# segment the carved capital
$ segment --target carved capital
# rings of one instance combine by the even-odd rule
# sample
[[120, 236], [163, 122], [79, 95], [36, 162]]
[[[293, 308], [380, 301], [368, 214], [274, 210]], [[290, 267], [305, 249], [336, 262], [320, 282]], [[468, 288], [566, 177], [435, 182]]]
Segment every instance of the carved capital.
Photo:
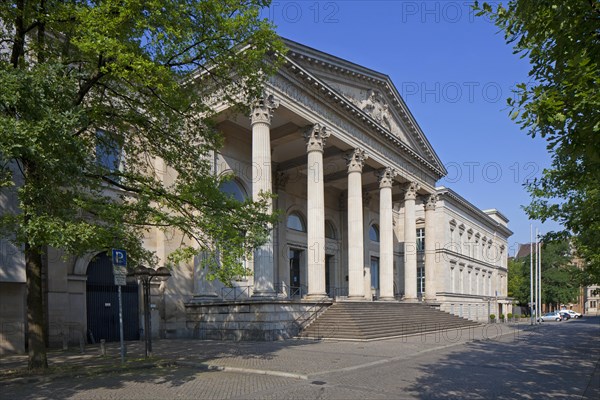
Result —
[[415, 200], [417, 195], [417, 191], [420, 189], [420, 185], [416, 182], [410, 182], [406, 185], [405, 189], [406, 191], [405, 196], [405, 200]]
[[328, 128], [317, 123], [317, 124], [307, 127], [304, 134], [307, 142], [307, 152], [316, 151], [323, 152], [326, 140], [330, 135], [329, 129]]
[[364, 165], [365, 160], [368, 159], [368, 155], [361, 149], [357, 148], [352, 151], [347, 153], [345, 157], [347, 164], [348, 169], [348, 173], [355, 172], [361, 172]]
[[436, 194], [432, 194], [428, 196], [427, 196], [425, 204], [425, 210], [435, 210], [438, 199], [438, 195]]
[[393, 168], [391, 167], [386, 167], [386, 168], [379, 171], [378, 172], [379, 187], [382, 188], [392, 187], [395, 176], [399, 173]]
[[263, 95], [262, 97], [254, 101], [252, 105], [251, 117], [251, 124], [253, 125], [260, 122], [263, 123], [270, 124], [275, 109], [279, 107], [279, 102], [275, 99], [273, 95]]

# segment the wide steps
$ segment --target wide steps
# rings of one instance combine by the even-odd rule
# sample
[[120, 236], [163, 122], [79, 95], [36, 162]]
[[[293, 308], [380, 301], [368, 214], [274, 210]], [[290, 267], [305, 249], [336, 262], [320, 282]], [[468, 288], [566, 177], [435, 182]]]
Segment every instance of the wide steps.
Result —
[[390, 302], [391, 303], [375, 302], [339, 302], [333, 304], [301, 332], [300, 336], [310, 338], [361, 340], [369, 340], [410, 335], [454, 329], [461, 329], [480, 325], [476, 322], [458, 317], [423, 304]]

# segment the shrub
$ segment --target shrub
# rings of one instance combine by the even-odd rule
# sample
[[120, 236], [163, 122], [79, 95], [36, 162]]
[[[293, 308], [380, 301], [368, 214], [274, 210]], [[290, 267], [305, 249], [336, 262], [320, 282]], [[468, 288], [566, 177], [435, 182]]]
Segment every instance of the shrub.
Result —
[[496, 317], [495, 314], [490, 314], [489, 317], [491, 321], [494, 321]]
[[504, 314], [500, 314], [499, 318], [500, 318], [501, 321], [503, 321], [505, 317], [505, 315]]
[[511, 320], [513, 318], [513, 314], [512, 313], [508, 313], [507, 316], [508, 320]]

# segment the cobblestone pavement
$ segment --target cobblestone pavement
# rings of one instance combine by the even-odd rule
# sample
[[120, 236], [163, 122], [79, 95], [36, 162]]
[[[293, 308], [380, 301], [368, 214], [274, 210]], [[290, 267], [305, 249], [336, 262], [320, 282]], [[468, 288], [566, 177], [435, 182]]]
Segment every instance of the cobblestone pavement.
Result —
[[[0, 399], [26, 398], [31, 399], [180, 399], [363, 399], [464, 398], [475, 399], [600, 398], [600, 318], [589, 318], [581, 321], [547, 324], [535, 329], [520, 330], [529, 326], [490, 325], [468, 330], [446, 332], [373, 342], [313, 341], [298, 340], [266, 343], [236, 343], [184, 340], [164, 340], [154, 343], [154, 359], [169, 360], [174, 363], [149, 369], [132, 369], [99, 374], [35, 380], [25, 384], [16, 380], [0, 380], [2, 387]], [[118, 363], [118, 346], [111, 344], [107, 346], [110, 357], [100, 359], [95, 352], [98, 348], [89, 347], [85, 356], [53, 352], [49, 355], [53, 365], [79, 363], [83, 368], [91, 363]], [[25, 361], [20, 355], [0, 359], [0, 369], [13, 368]], [[139, 343], [128, 343], [128, 358], [139, 357], [143, 348]]]

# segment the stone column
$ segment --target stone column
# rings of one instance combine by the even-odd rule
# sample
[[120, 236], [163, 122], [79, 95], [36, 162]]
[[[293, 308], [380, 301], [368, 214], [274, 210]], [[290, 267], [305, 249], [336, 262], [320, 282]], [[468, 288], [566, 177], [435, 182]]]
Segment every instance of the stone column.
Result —
[[[252, 192], [253, 200], [260, 200], [260, 193], [272, 193], [271, 151], [270, 140], [270, 126], [273, 113], [278, 105], [273, 96], [269, 95], [257, 100], [253, 106], [251, 115], [252, 137]], [[254, 297], [275, 297], [274, 284], [274, 274], [273, 233], [271, 230], [267, 242], [254, 252]], [[268, 199], [268, 212], [272, 212], [272, 200]]]
[[394, 281], [393, 270], [393, 224], [392, 201], [392, 187], [394, 178], [397, 174], [395, 169], [388, 167], [381, 171], [378, 176], [379, 180], [380, 194], [380, 209], [379, 213], [380, 233], [380, 274], [379, 278], [380, 296], [380, 300], [394, 300], [394, 296], [393, 285]]
[[420, 186], [415, 182], [410, 182], [406, 188], [404, 210], [404, 246], [405, 290], [405, 299], [411, 301], [417, 300], [417, 261], [416, 236], [415, 199]]
[[330, 134], [327, 128], [319, 124], [315, 124], [307, 129], [305, 133], [307, 144], [308, 161], [307, 166], [307, 242], [308, 249], [307, 254], [308, 290], [307, 299], [319, 299], [327, 296], [325, 288], [325, 230], [324, 197], [323, 152], [326, 139]]
[[435, 239], [434, 232], [436, 225], [434, 218], [436, 205], [438, 198], [439, 197], [435, 194], [428, 196], [425, 204], [425, 299], [428, 301], [436, 301], [436, 288], [435, 269], [436, 265], [435, 260]]
[[365, 160], [368, 158], [363, 149], [356, 149], [346, 155], [348, 170], [348, 197], [347, 201], [348, 229], [348, 276], [349, 294], [347, 298], [357, 300], [364, 299], [364, 242], [363, 207], [362, 198], [362, 170]]

